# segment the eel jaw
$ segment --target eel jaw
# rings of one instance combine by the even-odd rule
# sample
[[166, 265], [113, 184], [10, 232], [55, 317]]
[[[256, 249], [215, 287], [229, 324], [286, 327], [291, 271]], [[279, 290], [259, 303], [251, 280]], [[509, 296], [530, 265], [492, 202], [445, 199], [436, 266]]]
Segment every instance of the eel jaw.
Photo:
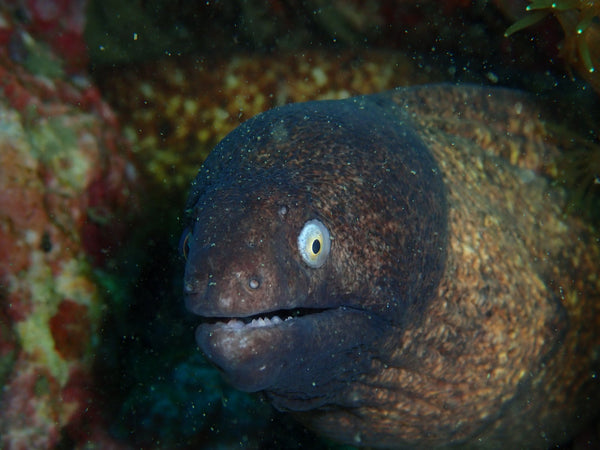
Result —
[[[263, 313], [245, 318], [211, 319], [197, 328], [196, 337], [198, 344], [209, 360], [219, 368], [227, 380], [238, 389], [249, 392], [266, 390], [285, 394], [289, 392], [306, 399], [306, 409], [315, 407], [315, 402], [326, 403], [333, 380], [339, 379], [342, 372], [359, 373], [362, 369], [356, 365], [356, 351], [381, 335], [381, 320], [364, 311], [343, 307], [319, 310], [292, 310], [288, 317], [282, 318], [280, 312], [268, 314]], [[294, 410], [305, 409], [294, 402]], [[290, 407], [285, 404], [280, 404], [282, 410]]]
[[263, 390], [273, 385], [285, 364], [284, 358], [277, 358], [277, 354], [292, 354], [294, 350], [293, 343], [306, 327], [312, 325], [319, 314], [327, 314], [328, 309], [297, 309], [254, 314], [250, 316], [225, 318], [221, 317], [204, 318], [203, 323], [196, 329], [196, 341], [209, 360], [219, 368], [227, 379], [238, 389], [250, 392]]

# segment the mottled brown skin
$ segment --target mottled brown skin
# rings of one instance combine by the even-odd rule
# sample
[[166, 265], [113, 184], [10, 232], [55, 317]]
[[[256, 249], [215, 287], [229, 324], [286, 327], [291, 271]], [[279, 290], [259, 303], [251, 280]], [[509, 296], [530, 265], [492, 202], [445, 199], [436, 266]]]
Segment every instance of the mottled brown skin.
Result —
[[[186, 241], [187, 260], [184, 287], [188, 309], [207, 318], [195, 334], [202, 350], [234, 385], [246, 391], [263, 391], [277, 408], [290, 411], [314, 429], [342, 442], [380, 447], [545, 447], [568, 440], [596, 411], [598, 403], [600, 346], [599, 249], [594, 230], [579, 219], [564, 214], [565, 193], [551, 185], [552, 164], [569, 141], [551, 132], [544, 109], [527, 96], [507, 90], [434, 85], [339, 101], [297, 104], [275, 109], [242, 125], [217, 146], [196, 177], [188, 204], [190, 231]], [[317, 218], [326, 225], [332, 237], [331, 251], [323, 267], [309, 268], [298, 254], [296, 238], [306, 221]], [[259, 327], [228, 320], [277, 315], [284, 319], [289, 312], [293, 320]]]

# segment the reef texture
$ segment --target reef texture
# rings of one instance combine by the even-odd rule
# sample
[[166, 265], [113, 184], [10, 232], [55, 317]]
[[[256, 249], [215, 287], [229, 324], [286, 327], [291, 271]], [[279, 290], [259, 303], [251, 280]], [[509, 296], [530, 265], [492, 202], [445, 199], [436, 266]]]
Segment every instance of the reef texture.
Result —
[[[127, 148], [120, 136], [117, 121], [87, 77], [66, 75], [81, 59], [81, 27], [68, 34], [71, 16], [83, 17], [84, 2], [30, 2], [3, 6], [0, 11], [2, 25], [0, 53], [0, 382], [3, 387], [0, 399], [0, 447], [7, 449], [52, 448], [62, 442], [77, 444], [91, 441], [108, 445], [110, 441], [102, 430], [94, 399], [91, 370], [103, 308], [103, 296], [92, 273], [94, 266], [101, 265], [111, 254], [124, 226], [118, 222], [125, 209], [135, 210], [135, 203], [130, 195], [136, 172], [123, 156]], [[15, 10], [28, 12], [27, 29], [15, 19]], [[61, 30], [61, 41], [51, 41], [49, 46], [41, 41]], [[47, 6], [45, 17], [39, 16], [42, 6]]]
[[[133, 61], [155, 60], [162, 57], [195, 54], [230, 54], [246, 52], [285, 52], [299, 49], [346, 48], [366, 50], [387, 48], [406, 52], [423, 62], [437, 57], [450, 73], [463, 74], [472, 71], [483, 71], [491, 82], [529, 89], [570, 89], [574, 87], [599, 90], [599, 63], [600, 51], [598, 1], [574, 0], [553, 1], [539, 0], [496, 0], [489, 2], [475, 2], [463, 0], [435, 1], [381, 0], [373, 3], [360, 0], [328, 2], [317, 0], [263, 2], [243, 0], [224, 2], [169, 2], [162, 0], [134, 3], [117, 0], [90, 0], [89, 26], [86, 32], [93, 60], [102, 64], [129, 63]], [[529, 77], [515, 76], [515, 69], [529, 72]]]
[[214, 146], [228, 133], [242, 122], [268, 109], [288, 103], [327, 99], [338, 99], [385, 90], [400, 86], [442, 80], [441, 74], [430, 66], [422, 67], [400, 53], [370, 51], [358, 54], [353, 52], [304, 51], [300, 53], [273, 56], [237, 55], [225, 59], [207, 58], [164, 59], [158, 64], [137, 65], [129, 68], [99, 70], [95, 75], [107, 101], [117, 110], [126, 135], [134, 144], [134, 150], [152, 179], [175, 190], [185, 190], [197, 172], [198, 162], [203, 161]]

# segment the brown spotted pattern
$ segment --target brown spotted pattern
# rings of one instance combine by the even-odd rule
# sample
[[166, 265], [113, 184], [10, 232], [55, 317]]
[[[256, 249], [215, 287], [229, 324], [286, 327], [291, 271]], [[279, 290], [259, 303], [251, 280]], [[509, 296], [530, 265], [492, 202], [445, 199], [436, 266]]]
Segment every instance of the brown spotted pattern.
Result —
[[[600, 390], [600, 282], [598, 232], [581, 218], [566, 213], [567, 194], [555, 185], [556, 162], [574, 141], [561, 135], [551, 108], [534, 98], [510, 90], [438, 85], [401, 89], [356, 100], [341, 101], [339, 117], [358, 114], [354, 108], [381, 115], [368, 126], [365, 141], [346, 135], [370, 120], [357, 116], [339, 128], [330, 103], [326, 108], [328, 121], [277, 127], [277, 111], [241, 128], [221, 145], [195, 182], [188, 211], [192, 216], [191, 254], [186, 272], [187, 304], [196, 314], [233, 319], [239, 329], [244, 329], [240, 318], [287, 308], [327, 308], [280, 326], [245, 328], [244, 333], [231, 325], [210, 325], [198, 334], [201, 348], [243, 390], [264, 390], [278, 408], [298, 411], [298, 418], [331, 438], [357, 445], [422, 448], [460, 445], [461, 447], [507, 448], [512, 446], [543, 448], [569, 440], [596, 412]], [[302, 270], [292, 247], [300, 225], [317, 214], [334, 236], [330, 259], [321, 272]], [[235, 287], [254, 266], [268, 268], [268, 291], [275, 296], [248, 293], [248, 289]], [[413, 145], [433, 155], [434, 165], [428, 163], [415, 170], [391, 156]], [[420, 183], [441, 173], [445, 189], [419, 197], [421, 187], [402, 190], [419, 175]], [[445, 256], [441, 278], [428, 272], [440, 266], [415, 257], [419, 252], [439, 252]], [[255, 146], [249, 136], [258, 130], [267, 138]], [[236, 279], [228, 278], [228, 267], [236, 266]], [[289, 210], [284, 220], [278, 212], [282, 204]], [[447, 227], [431, 215], [447, 217]], [[398, 311], [398, 299], [411, 299]], [[395, 149], [393, 135], [403, 143]], [[377, 182], [385, 174], [384, 190]], [[404, 237], [421, 233], [416, 241]]]

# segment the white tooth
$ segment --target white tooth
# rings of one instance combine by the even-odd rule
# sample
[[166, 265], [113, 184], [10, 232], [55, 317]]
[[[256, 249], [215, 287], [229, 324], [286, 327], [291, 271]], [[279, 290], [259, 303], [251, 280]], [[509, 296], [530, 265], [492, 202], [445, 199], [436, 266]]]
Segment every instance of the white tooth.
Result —
[[230, 319], [226, 324], [227, 327], [234, 329], [239, 329], [243, 328], [244, 324], [243, 322], [235, 319]]
[[293, 319], [292, 318], [292, 316], [288, 316], [285, 320], [286, 321]]
[[255, 327], [259, 327], [272, 326], [283, 322], [283, 320], [278, 316], [273, 316], [272, 318], [264, 317], [254, 318], [250, 323], [246, 324], [246, 326]]

